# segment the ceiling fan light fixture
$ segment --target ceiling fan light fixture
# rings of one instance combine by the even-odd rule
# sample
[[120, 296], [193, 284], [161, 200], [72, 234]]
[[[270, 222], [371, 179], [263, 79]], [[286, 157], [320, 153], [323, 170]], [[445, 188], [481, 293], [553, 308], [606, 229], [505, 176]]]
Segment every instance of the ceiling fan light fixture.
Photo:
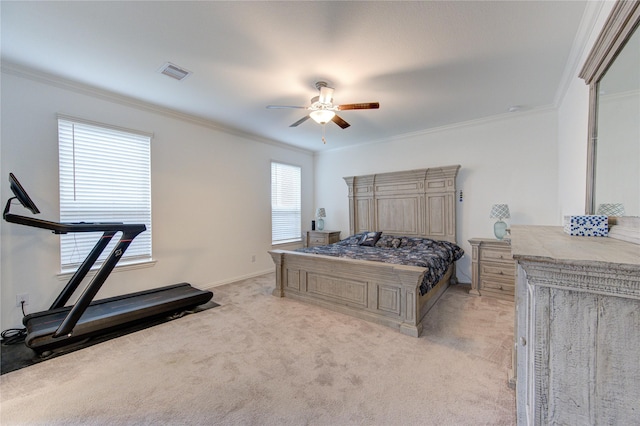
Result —
[[318, 103], [319, 102], [323, 104], [331, 104], [333, 99], [332, 97], [333, 95], [334, 90], [333, 88], [325, 87], [320, 87], [320, 94], [318, 99]]
[[332, 120], [335, 115], [335, 111], [325, 110], [314, 110], [316, 111], [312, 111], [309, 115], [313, 120], [319, 124], [325, 124], [330, 121]]

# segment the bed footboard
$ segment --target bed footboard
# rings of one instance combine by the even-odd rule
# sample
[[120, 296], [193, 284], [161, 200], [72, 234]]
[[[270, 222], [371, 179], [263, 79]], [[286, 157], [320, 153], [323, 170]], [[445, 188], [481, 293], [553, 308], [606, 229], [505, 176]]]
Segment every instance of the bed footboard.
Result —
[[272, 295], [302, 300], [335, 311], [394, 328], [407, 335], [418, 337], [422, 329], [422, 319], [428, 310], [448, 286], [450, 274], [432, 291], [421, 297], [419, 289], [426, 268], [365, 261], [280, 250], [269, 251], [276, 266], [276, 285]]

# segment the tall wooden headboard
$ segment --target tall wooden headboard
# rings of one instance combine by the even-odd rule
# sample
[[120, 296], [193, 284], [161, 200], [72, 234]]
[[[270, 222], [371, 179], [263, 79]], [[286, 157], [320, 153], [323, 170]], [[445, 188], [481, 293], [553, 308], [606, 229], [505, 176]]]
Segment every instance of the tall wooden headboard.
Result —
[[460, 165], [359, 176], [344, 177], [349, 189], [349, 207], [350, 235], [367, 231], [376, 231], [401, 236], [414, 236], [456, 242], [456, 178]]

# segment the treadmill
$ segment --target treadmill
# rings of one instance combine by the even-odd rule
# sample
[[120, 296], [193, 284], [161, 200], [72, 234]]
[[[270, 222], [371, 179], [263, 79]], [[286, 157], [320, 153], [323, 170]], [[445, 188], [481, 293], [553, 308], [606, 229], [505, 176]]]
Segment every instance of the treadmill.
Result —
[[[34, 214], [41, 213], [14, 175], [9, 173], [9, 182], [14, 196], [8, 200], [2, 217], [8, 222], [50, 230], [57, 235], [76, 232], [102, 232], [102, 236], [82, 263], [48, 310], [27, 315], [22, 319], [26, 330], [25, 345], [39, 354], [70, 346], [94, 337], [103, 336], [116, 330], [141, 324], [189, 311], [210, 301], [213, 296], [212, 292], [199, 290], [186, 283], [177, 284], [99, 300], [92, 300], [96, 295], [134, 238], [146, 230], [145, 224], [126, 224], [113, 222], [99, 223], [58, 223], [9, 213], [12, 200], [17, 199], [23, 206]], [[93, 278], [86, 286], [74, 305], [66, 306], [69, 300], [111, 240], [117, 233], [121, 233], [120, 238]]]

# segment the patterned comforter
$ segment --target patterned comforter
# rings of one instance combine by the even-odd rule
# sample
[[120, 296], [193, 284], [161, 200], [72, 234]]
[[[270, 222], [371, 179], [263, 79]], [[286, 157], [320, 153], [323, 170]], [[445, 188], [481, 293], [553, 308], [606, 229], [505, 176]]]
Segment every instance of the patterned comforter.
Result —
[[425, 294], [444, 276], [450, 264], [463, 257], [464, 251], [454, 243], [415, 237], [401, 237], [383, 234], [373, 247], [365, 246], [359, 244], [365, 233], [360, 233], [349, 237], [336, 243], [328, 245], [297, 249], [300, 252], [371, 261], [376, 261], [389, 263], [422, 267], [428, 268], [420, 287], [421, 296]]

